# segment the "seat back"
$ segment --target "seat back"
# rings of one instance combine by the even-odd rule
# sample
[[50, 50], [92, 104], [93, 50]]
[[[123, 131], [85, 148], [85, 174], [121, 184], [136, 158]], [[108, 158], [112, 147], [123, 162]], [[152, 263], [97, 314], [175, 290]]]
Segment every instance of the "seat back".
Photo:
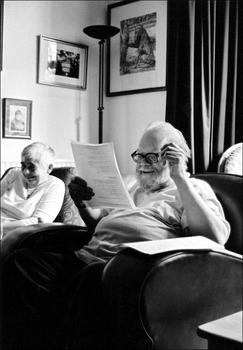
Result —
[[65, 191], [63, 203], [61, 209], [54, 222], [61, 222], [67, 224], [71, 224], [81, 226], [86, 226], [80, 215], [78, 210], [73, 201], [70, 195], [68, 186], [73, 177], [76, 175], [76, 168], [67, 166], [68, 167], [59, 167], [53, 168], [52, 172], [50, 174], [60, 179], [64, 182], [65, 187]]
[[220, 173], [206, 173], [202, 174], [198, 174], [191, 176], [196, 178], [201, 179], [209, 183], [223, 207], [226, 218], [229, 222], [231, 226], [231, 233], [229, 238], [225, 246], [228, 249], [241, 254], [243, 253], [242, 240], [243, 230], [242, 217], [242, 208], [243, 200], [242, 183], [243, 177], [239, 175], [228, 174]]

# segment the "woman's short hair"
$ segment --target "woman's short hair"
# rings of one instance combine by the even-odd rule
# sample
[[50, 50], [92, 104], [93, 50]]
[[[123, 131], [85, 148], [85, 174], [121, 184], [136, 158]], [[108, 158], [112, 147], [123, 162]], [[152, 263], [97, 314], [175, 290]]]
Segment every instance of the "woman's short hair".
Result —
[[40, 142], [35, 142], [26, 146], [23, 150], [20, 157], [24, 157], [29, 159], [33, 159], [39, 163], [44, 163], [48, 165], [52, 164], [54, 160], [55, 156], [55, 153], [52, 147], [51, 147], [47, 144]]

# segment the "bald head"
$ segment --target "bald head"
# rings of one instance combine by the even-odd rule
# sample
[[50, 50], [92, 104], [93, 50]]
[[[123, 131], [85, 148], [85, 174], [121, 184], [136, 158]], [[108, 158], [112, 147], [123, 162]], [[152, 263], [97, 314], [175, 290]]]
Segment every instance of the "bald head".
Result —
[[182, 133], [168, 122], [157, 121], [148, 125], [141, 139], [139, 144], [139, 148], [144, 148], [145, 145], [150, 145], [150, 147], [157, 151], [162, 148], [165, 144], [172, 143], [176, 143], [184, 151], [185, 155], [186, 161], [190, 158], [191, 153], [186, 141]]

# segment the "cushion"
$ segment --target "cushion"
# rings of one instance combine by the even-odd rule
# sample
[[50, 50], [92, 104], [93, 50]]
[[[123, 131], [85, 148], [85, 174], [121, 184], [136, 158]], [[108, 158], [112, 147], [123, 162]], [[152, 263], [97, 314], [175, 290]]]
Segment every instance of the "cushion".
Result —
[[232, 152], [227, 158], [225, 164], [225, 173], [229, 173], [234, 174], [243, 175], [242, 168], [242, 144], [240, 145], [232, 151]]
[[58, 177], [60, 179], [64, 182], [65, 186], [65, 191], [63, 203], [62, 207], [58, 215], [54, 221], [57, 222], [61, 222], [67, 224], [71, 224], [81, 226], [86, 226], [79, 213], [79, 212], [72, 199], [69, 192], [68, 185], [73, 177], [76, 176], [76, 169], [73, 167], [57, 167], [59, 168], [54, 168], [51, 173], [51, 175]]
[[221, 157], [219, 162], [219, 166], [218, 168], [219, 172], [221, 172], [239, 175], [243, 175], [242, 162], [242, 143], [237, 143], [226, 150]]

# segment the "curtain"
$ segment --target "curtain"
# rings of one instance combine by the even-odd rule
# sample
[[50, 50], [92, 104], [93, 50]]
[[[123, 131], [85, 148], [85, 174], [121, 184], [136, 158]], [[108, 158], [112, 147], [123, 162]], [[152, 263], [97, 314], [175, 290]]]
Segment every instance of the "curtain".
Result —
[[241, 142], [242, 132], [240, 121], [242, 114], [241, 88], [242, 84], [242, 38], [239, 34], [239, 17], [243, 15], [239, 8], [240, 4], [237, 0], [214, 0], [210, 1], [204, 0], [168, 0], [167, 71], [167, 96], [166, 119], [183, 132], [192, 150], [192, 159], [189, 170], [193, 173], [217, 170], [217, 164], [222, 152], [235, 143]]

